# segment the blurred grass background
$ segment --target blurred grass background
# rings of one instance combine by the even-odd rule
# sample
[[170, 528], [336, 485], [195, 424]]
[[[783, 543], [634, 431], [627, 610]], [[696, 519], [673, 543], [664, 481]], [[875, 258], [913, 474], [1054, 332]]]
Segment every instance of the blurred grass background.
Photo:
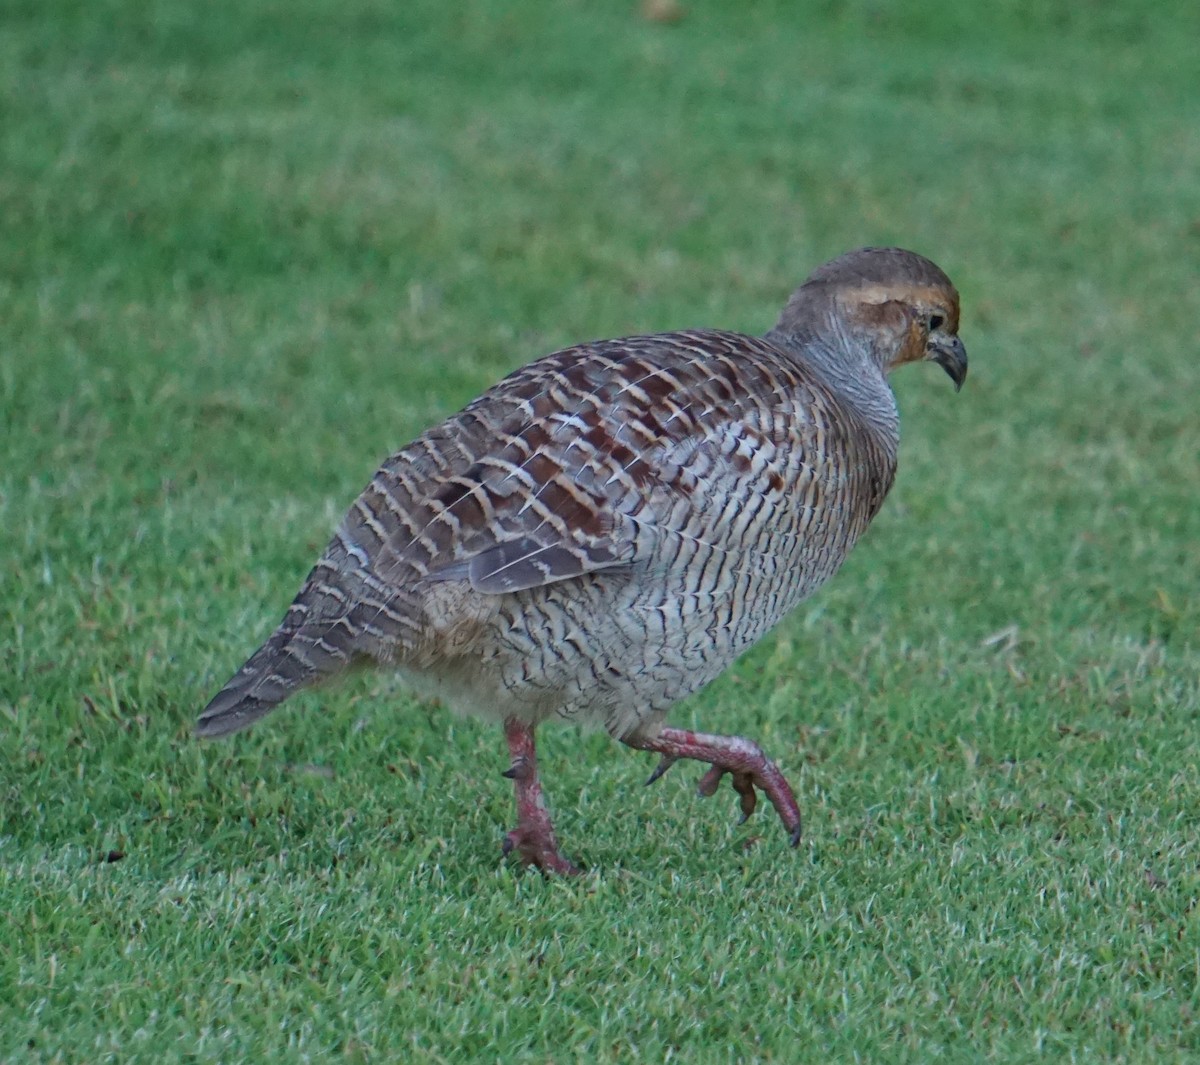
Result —
[[[1200, 649], [1200, 386], [1200, 10], [1192, 3], [667, 3], [497, 2], [9, 0], [0, 19], [0, 1060], [471, 1060], [1191, 1060], [1197, 1040]], [[598, 737], [544, 730], [545, 775], [566, 851], [592, 872], [569, 885], [515, 872], [497, 854], [512, 802], [497, 733], [422, 704], [381, 675], [300, 699], [253, 733], [219, 746], [189, 739], [195, 713], [277, 620], [340, 515], [383, 456], [529, 358], [581, 339], [698, 325], [765, 331], [793, 286], [823, 259], [862, 244], [899, 243], [932, 256], [960, 285], [972, 375], [960, 397], [928, 366], [896, 376], [905, 434], [899, 483], [875, 527], [836, 580], [712, 688], [677, 710], [676, 722], [756, 736], [792, 776], [808, 820], [797, 855], [768, 815], [736, 830], [732, 792], [699, 804], [685, 768], [643, 791], [650, 763]]]

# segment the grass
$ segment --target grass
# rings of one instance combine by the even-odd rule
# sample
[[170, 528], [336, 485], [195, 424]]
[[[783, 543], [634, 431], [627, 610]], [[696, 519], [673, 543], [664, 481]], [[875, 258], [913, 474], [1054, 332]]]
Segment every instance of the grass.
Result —
[[[1195, 1060], [1200, 999], [1200, 639], [1200, 441], [1194, 404], [1200, 387], [1200, 125], [1194, 82], [1195, 5], [756, 3], [686, 0], [680, 22], [646, 21], [631, 4], [152, 1], [7, 5], [0, 40], [0, 797], [0, 1061], [413, 1061]], [[276, 621], [334, 524], [381, 457], [530, 357], [585, 338], [701, 324], [762, 331], [809, 268], [848, 247], [893, 241], [929, 253], [960, 283], [972, 373], [961, 397], [928, 366], [896, 377], [906, 432], [899, 485], [839, 578], [674, 720], [758, 737], [792, 775], [808, 821], [798, 854], [768, 815], [738, 830], [732, 792], [699, 804], [685, 768], [642, 790], [650, 762], [597, 737], [545, 730], [543, 762], [565, 849], [591, 871], [571, 884], [520, 874], [498, 858], [511, 810], [498, 734], [422, 704], [379, 674], [308, 697], [228, 745], [190, 739], [196, 712]]]

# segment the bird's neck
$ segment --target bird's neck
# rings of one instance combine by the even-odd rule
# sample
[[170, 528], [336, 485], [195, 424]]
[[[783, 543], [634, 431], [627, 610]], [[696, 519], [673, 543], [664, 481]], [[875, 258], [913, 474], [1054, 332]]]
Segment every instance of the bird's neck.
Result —
[[861, 338], [853, 336], [836, 327], [802, 335], [788, 332], [778, 326], [766, 335], [766, 339], [807, 368], [832, 392], [862, 417], [864, 422], [879, 434], [881, 441], [894, 453], [899, 439], [899, 418], [894, 396], [876, 353]]

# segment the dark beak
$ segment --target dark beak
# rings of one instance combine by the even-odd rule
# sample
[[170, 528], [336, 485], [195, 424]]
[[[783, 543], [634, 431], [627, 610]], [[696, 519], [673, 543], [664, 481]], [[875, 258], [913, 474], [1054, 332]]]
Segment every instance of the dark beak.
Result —
[[954, 382], [956, 391], [960, 390], [966, 378], [968, 369], [968, 360], [964, 345], [958, 336], [931, 335], [928, 344], [928, 357], [942, 367]]

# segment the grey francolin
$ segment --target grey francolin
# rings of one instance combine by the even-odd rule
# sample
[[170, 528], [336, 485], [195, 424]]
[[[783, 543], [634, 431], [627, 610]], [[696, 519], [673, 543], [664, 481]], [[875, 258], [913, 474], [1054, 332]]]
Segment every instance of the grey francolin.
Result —
[[708, 763], [699, 791], [709, 796], [729, 773], [745, 818], [755, 807], [758, 788], [772, 801], [794, 846], [800, 838], [800, 813], [788, 781], [753, 741], [666, 727], [663, 720], [673, 703], [706, 685], [837, 570], [880, 507], [895, 477], [899, 417], [886, 374], [903, 363], [932, 359], [961, 387], [967, 371], [956, 290], [942, 270], [921, 255], [895, 248], [865, 248], [821, 265], [790, 298], [777, 323], [763, 338], [707, 329], [594, 342], [555, 352], [520, 369], [388, 459], [356, 500], [276, 630], [206, 707], [196, 728], [199, 736], [216, 737], [245, 728], [297, 691], [362, 661], [392, 670], [459, 711], [493, 718], [505, 728], [519, 817], [503, 848], [547, 872], [575, 872], [560, 851], [538, 781], [534, 742], [536, 726], [552, 718], [605, 729], [621, 743], [662, 756], [651, 781], [681, 757]]

